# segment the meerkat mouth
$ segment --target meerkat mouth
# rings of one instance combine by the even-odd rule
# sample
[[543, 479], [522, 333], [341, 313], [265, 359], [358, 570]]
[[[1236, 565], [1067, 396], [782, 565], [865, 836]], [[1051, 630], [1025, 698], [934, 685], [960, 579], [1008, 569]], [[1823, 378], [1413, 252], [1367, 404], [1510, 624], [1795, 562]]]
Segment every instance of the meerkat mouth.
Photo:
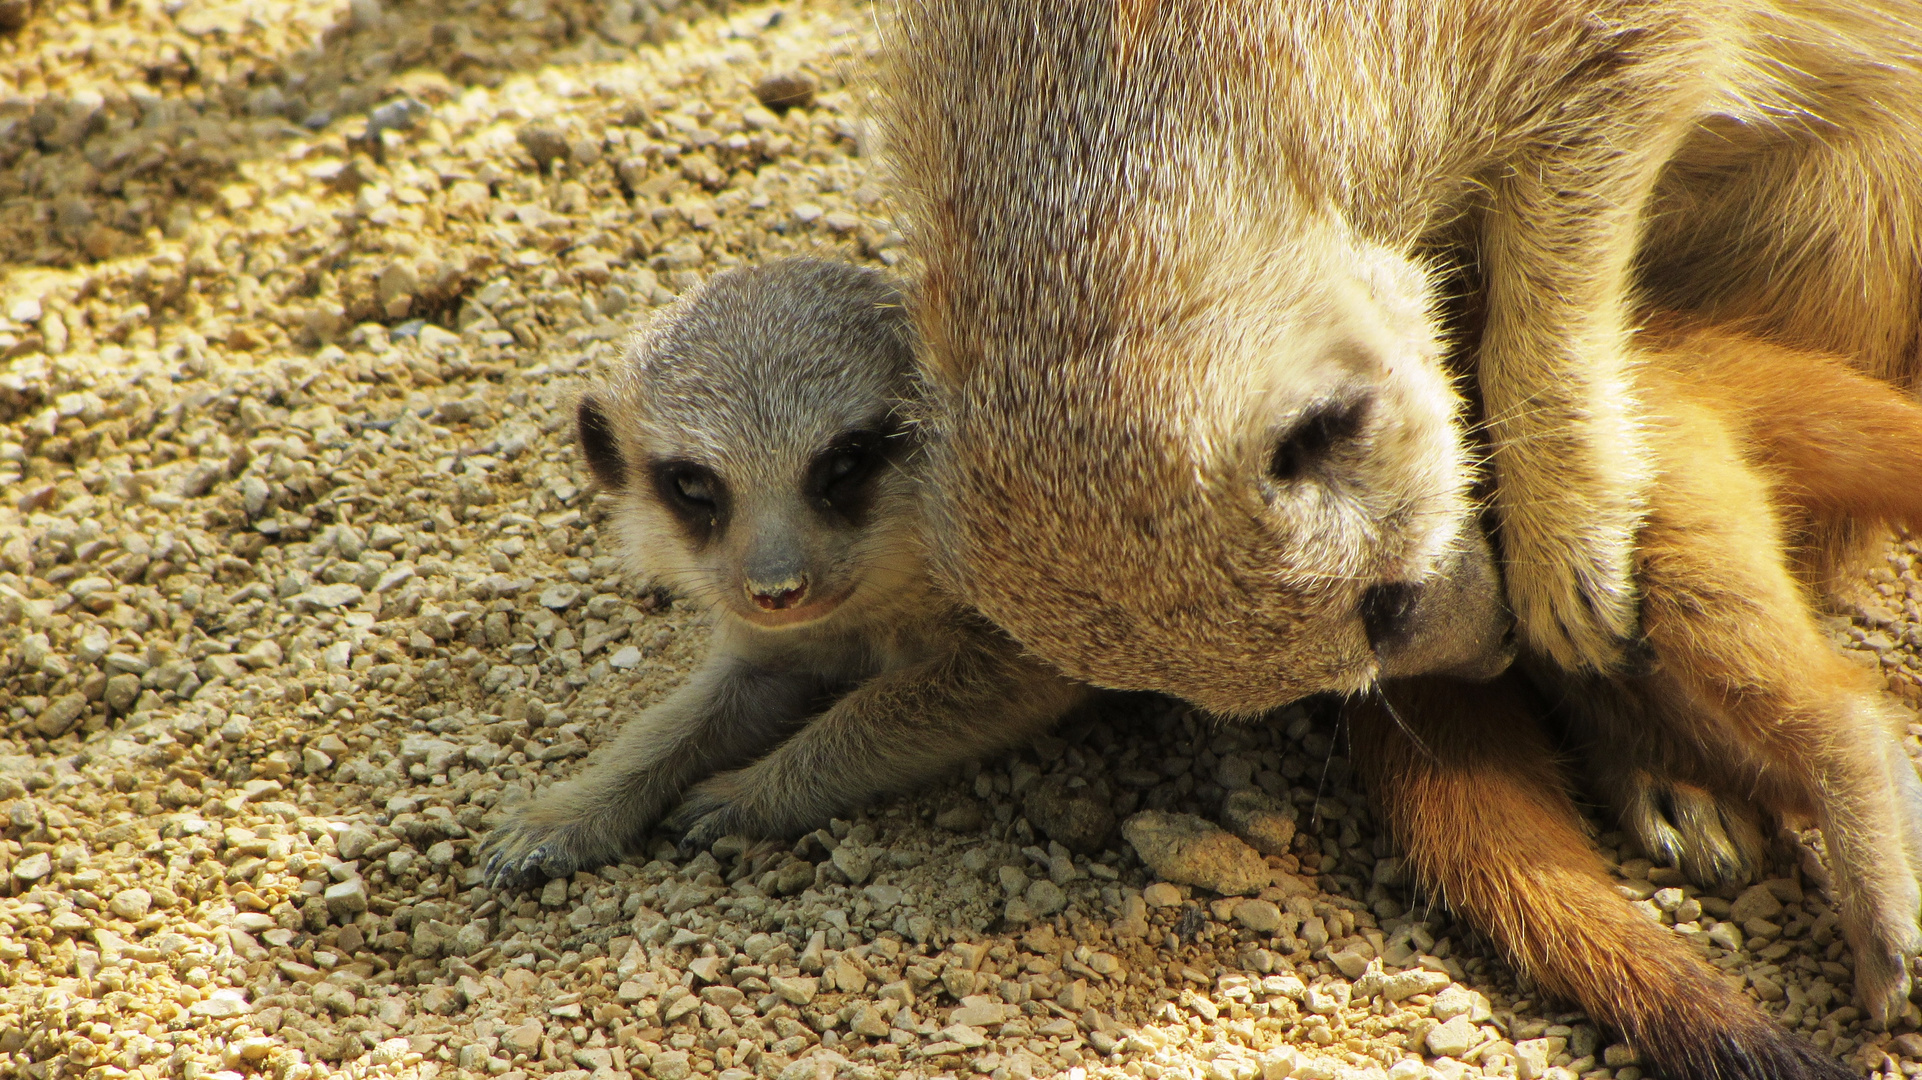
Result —
[[837, 593], [810, 600], [794, 607], [770, 610], [758, 608], [731, 607], [733, 614], [742, 621], [761, 629], [792, 629], [814, 624], [838, 611], [853, 592], [851, 587]]

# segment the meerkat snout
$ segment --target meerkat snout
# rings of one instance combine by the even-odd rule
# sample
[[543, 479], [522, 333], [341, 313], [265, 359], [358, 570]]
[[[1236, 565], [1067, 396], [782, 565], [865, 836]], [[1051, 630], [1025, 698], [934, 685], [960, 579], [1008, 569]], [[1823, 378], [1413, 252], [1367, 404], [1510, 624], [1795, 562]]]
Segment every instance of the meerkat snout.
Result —
[[806, 600], [808, 589], [808, 576], [804, 571], [790, 574], [777, 580], [749, 576], [743, 584], [751, 602], [764, 611], [780, 611], [798, 607]]
[[1406, 582], [1394, 582], [1371, 586], [1363, 594], [1359, 612], [1369, 644], [1379, 653], [1386, 646], [1391, 645], [1402, 636], [1408, 625], [1408, 619], [1422, 593], [1422, 585]]

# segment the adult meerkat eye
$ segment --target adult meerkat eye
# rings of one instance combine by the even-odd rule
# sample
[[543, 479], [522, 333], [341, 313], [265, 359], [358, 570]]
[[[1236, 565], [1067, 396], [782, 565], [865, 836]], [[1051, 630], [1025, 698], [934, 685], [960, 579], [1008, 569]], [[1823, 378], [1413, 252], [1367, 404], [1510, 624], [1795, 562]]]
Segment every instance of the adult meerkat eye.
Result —
[[1356, 401], [1337, 401], [1321, 403], [1310, 408], [1278, 439], [1269, 459], [1267, 474], [1277, 484], [1293, 483], [1315, 468], [1339, 445], [1358, 436], [1366, 425], [1368, 402], [1364, 399]]
[[695, 472], [684, 472], [674, 476], [673, 481], [676, 492], [682, 501], [693, 505], [712, 506], [715, 501], [715, 493], [712, 481], [707, 477]]
[[669, 475], [669, 480], [675, 489], [675, 496], [680, 502], [701, 507], [714, 507], [721, 484], [712, 473], [695, 465], [683, 465]]

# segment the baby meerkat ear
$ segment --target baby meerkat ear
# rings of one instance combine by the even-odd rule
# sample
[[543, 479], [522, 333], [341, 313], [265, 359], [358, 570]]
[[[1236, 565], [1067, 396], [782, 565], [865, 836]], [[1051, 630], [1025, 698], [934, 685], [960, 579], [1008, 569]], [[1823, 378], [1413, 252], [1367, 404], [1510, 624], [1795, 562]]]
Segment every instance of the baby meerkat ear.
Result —
[[609, 491], [618, 492], [625, 489], [627, 481], [626, 468], [615, 432], [601, 401], [591, 393], [583, 396], [577, 407], [577, 440], [587, 465], [596, 480]]

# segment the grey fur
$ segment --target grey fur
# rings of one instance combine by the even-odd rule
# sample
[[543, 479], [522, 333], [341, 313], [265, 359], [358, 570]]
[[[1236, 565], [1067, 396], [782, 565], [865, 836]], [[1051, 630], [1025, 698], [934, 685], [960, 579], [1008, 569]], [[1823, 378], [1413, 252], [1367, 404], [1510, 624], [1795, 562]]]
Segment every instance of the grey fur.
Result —
[[[899, 293], [878, 273], [841, 264], [799, 258], [721, 274], [690, 294], [636, 339], [624, 371], [583, 398], [582, 446], [602, 484], [617, 496], [610, 531], [635, 565], [713, 612], [709, 659], [677, 693], [631, 720], [582, 775], [528, 803], [488, 838], [487, 875], [498, 886], [564, 875], [617, 858], [667, 815], [691, 848], [729, 834], [792, 835], [880, 795], [910, 788], [970, 758], [1029, 740], [1078, 702], [1086, 692], [1028, 657], [1002, 633], [932, 588], [926, 575], [918, 485], [909, 471], [913, 452], [895, 417], [910, 389], [911, 338]], [[826, 453], [862, 432], [889, 432], [856, 500], [829, 498], [818, 488]], [[709, 471], [716, 507], [705, 523], [684, 504], [677, 514], [657, 471], [664, 461]]]

